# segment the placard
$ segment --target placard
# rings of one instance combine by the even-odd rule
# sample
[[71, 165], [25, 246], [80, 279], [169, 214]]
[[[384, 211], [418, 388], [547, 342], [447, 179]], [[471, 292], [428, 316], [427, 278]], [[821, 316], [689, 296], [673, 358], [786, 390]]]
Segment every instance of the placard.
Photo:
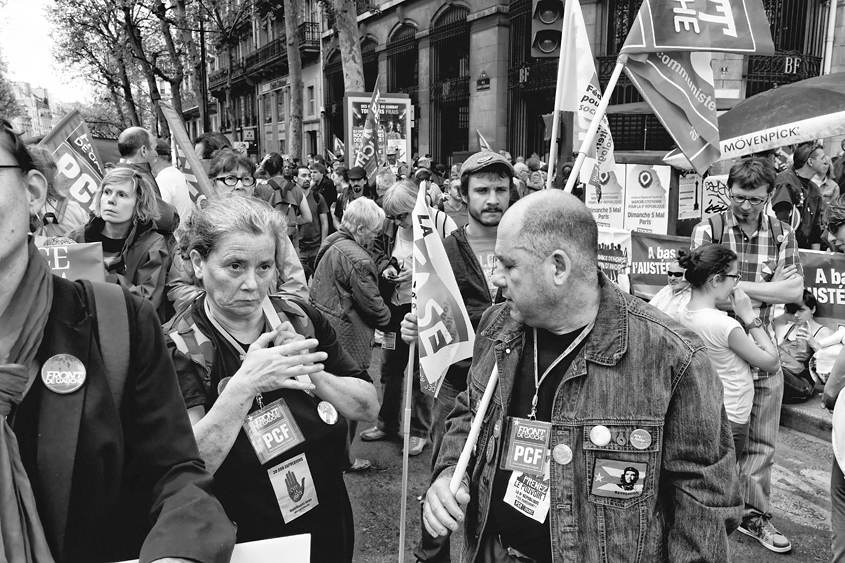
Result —
[[[311, 537], [309, 533], [298, 535], [235, 544], [230, 563], [310, 563], [310, 545]], [[138, 563], [138, 559], [120, 563]]]
[[[379, 162], [384, 162], [386, 158], [386, 152], [388, 148], [395, 148], [397, 161], [410, 164], [411, 148], [412, 108], [410, 98], [405, 94], [394, 94], [384, 93], [379, 98], [380, 112], [378, 138]], [[344, 114], [346, 137], [346, 151], [347, 167], [352, 167], [361, 144], [367, 115], [371, 99], [371, 93], [349, 93], [344, 98]]]
[[702, 215], [702, 208], [703, 180], [702, 176], [694, 172], [688, 172], [679, 174], [678, 191], [678, 220], [696, 219], [700, 219]]
[[625, 201], [625, 165], [617, 165], [614, 171], [607, 172], [599, 174], [599, 186], [594, 186], [588, 181], [596, 165], [596, 160], [592, 158], [586, 158], [584, 163], [579, 173], [579, 179], [586, 186], [585, 204], [592, 212], [599, 227], [604, 227], [616, 229], [622, 229], [624, 225], [624, 215], [623, 208]]
[[598, 242], [598, 260], [599, 266], [608, 278], [619, 285], [625, 292], [630, 290], [630, 282], [628, 278], [628, 269], [631, 253], [631, 231], [599, 227]]
[[105, 269], [101, 242], [46, 246], [37, 246], [39, 252], [44, 256], [51, 268], [54, 275], [73, 281], [83, 279], [99, 282], [105, 282]]
[[631, 238], [631, 248], [630, 281], [633, 295], [649, 300], [661, 289], [669, 283], [666, 273], [669, 265], [677, 259], [679, 250], [689, 248], [691, 240], [687, 237], [683, 237], [633, 232]]
[[671, 175], [671, 166], [635, 165], [626, 165], [625, 206], [624, 228], [633, 231], [639, 231], [660, 234], [667, 234], [668, 228], [668, 192]]

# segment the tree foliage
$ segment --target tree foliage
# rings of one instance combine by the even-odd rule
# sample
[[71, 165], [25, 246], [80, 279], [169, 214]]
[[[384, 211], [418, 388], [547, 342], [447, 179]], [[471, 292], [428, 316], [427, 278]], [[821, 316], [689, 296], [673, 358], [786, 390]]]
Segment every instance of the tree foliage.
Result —
[[[7, 77], [7, 66], [0, 52], [0, 115], [8, 119], [23, 115], [24, 112], [17, 102], [13, 92], [11, 83]], [[2, 5], [2, 0], [0, 0], [0, 5]]]

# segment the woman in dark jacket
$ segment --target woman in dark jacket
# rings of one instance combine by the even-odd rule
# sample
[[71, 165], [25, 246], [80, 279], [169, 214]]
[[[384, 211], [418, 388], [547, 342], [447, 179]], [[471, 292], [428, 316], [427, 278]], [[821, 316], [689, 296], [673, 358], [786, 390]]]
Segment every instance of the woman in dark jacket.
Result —
[[[342, 218], [340, 230], [326, 239], [316, 258], [316, 267], [310, 291], [309, 302], [324, 314], [334, 328], [343, 347], [358, 363], [363, 370], [369, 368], [372, 352], [372, 342], [375, 328], [384, 328], [391, 320], [391, 312], [380, 295], [377, 275], [373, 259], [366, 249], [380, 231], [385, 217], [384, 212], [376, 203], [367, 198], [359, 198], [349, 204]], [[360, 471], [369, 468], [369, 461], [354, 459], [350, 455], [347, 470]], [[350, 420], [349, 427], [349, 445], [357, 430], [357, 423]]]
[[113, 168], [107, 172], [94, 198], [92, 207], [94, 216], [84, 227], [76, 230], [69, 236], [77, 242], [102, 242], [107, 282], [118, 283], [133, 294], [150, 301], [157, 310], [161, 308], [170, 257], [164, 237], [156, 231], [155, 221], [159, 216], [153, 187], [145, 176], [130, 168]]

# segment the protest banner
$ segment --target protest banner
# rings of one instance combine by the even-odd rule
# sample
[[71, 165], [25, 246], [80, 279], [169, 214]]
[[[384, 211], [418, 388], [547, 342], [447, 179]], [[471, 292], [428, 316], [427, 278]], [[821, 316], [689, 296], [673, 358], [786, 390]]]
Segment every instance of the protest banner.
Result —
[[845, 325], [845, 254], [806, 250], [800, 250], [799, 254], [804, 273], [805, 287], [811, 291], [818, 301], [815, 316], [815, 320], [835, 331], [841, 325]]
[[671, 168], [667, 166], [637, 165], [626, 165], [625, 206], [624, 229], [632, 231], [639, 231], [660, 234], [667, 234], [668, 228], [668, 216], [669, 210], [668, 193], [671, 176]]
[[54, 184], [58, 191], [78, 202], [86, 211], [90, 211], [94, 194], [98, 188], [104, 174], [103, 162], [96, 147], [93, 143], [90, 133], [78, 110], [74, 109], [63, 118], [39, 143], [50, 151], [58, 169]]
[[599, 227], [598, 232], [598, 262], [601, 269], [610, 280], [618, 284], [625, 291], [629, 291], [630, 287], [628, 276], [629, 258], [631, 254], [631, 231]]
[[54, 275], [73, 281], [82, 279], [101, 282], [105, 282], [105, 272], [102, 246], [101, 242], [90, 243], [70, 244], [65, 245], [37, 246], [38, 251], [47, 261]]
[[686, 237], [631, 232], [631, 244], [630, 281], [632, 294], [643, 299], [650, 299], [668, 283], [666, 272], [669, 265], [677, 259], [679, 250], [690, 248], [690, 239]]

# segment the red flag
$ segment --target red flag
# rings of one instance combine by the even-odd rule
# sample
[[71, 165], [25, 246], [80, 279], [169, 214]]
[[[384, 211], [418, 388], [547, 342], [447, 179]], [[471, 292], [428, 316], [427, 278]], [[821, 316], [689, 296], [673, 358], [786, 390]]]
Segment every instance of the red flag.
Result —
[[479, 146], [481, 151], [489, 151], [494, 152], [492, 148], [483, 136], [478, 129], [476, 129], [478, 140]]
[[720, 158], [718, 124], [710, 52], [662, 52], [658, 53], [646, 53], [630, 56], [625, 68], [627, 74], [686, 157], [698, 173], [704, 173], [710, 165]]
[[74, 109], [63, 118], [39, 143], [50, 150], [58, 168], [58, 173], [55, 180], [56, 187], [62, 193], [74, 199], [86, 210], [90, 210], [94, 194], [98, 188], [104, 174], [103, 164], [89, 131], [78, 110]]
[[449, 366], [457, 361], [471, 357], [475, 334], [455, 279], [453, 271], [441, 239], [432, 219], [432, 211], [425, 201], [425, 190], [419, 190], [417, 202], [412, 214], [414, 237], [413, 301], [418, 319], [418, 347], [420, 366], [420, 383], [423, 391], [436, 397]]
[[160, 106], [170, 128], [172, 136], [171, 144], [175, 148], [174, 152], [176, 157], [173, 162], [184, 175], [188, 183], [190, 196], [195, 201], [201, 195], [211, 197], [217, 194], [216, 189], [207, 176], [207, 169], [203, 167], [202, 161], [196, 155], [193, 144], [190, 139], [179, 116], [167, 103], [161, 102]]
[[380, 93], [377, 85], [376, 85], [368, 108], [367, 115], [360, 147], [357, 152], [354, 166], [360, 166], [364, 168], [367, 173], [368, 181], [371, 181], [377, 172], [379, 165], [379, 158], [378, 135], [380, 108]]
[[774, 47], [766, 14], [761, 0], [644, 0], [626, 41], [620, 52], [624, 54], [669, 51], [714, 51], [764, 55], [774, 54]]

